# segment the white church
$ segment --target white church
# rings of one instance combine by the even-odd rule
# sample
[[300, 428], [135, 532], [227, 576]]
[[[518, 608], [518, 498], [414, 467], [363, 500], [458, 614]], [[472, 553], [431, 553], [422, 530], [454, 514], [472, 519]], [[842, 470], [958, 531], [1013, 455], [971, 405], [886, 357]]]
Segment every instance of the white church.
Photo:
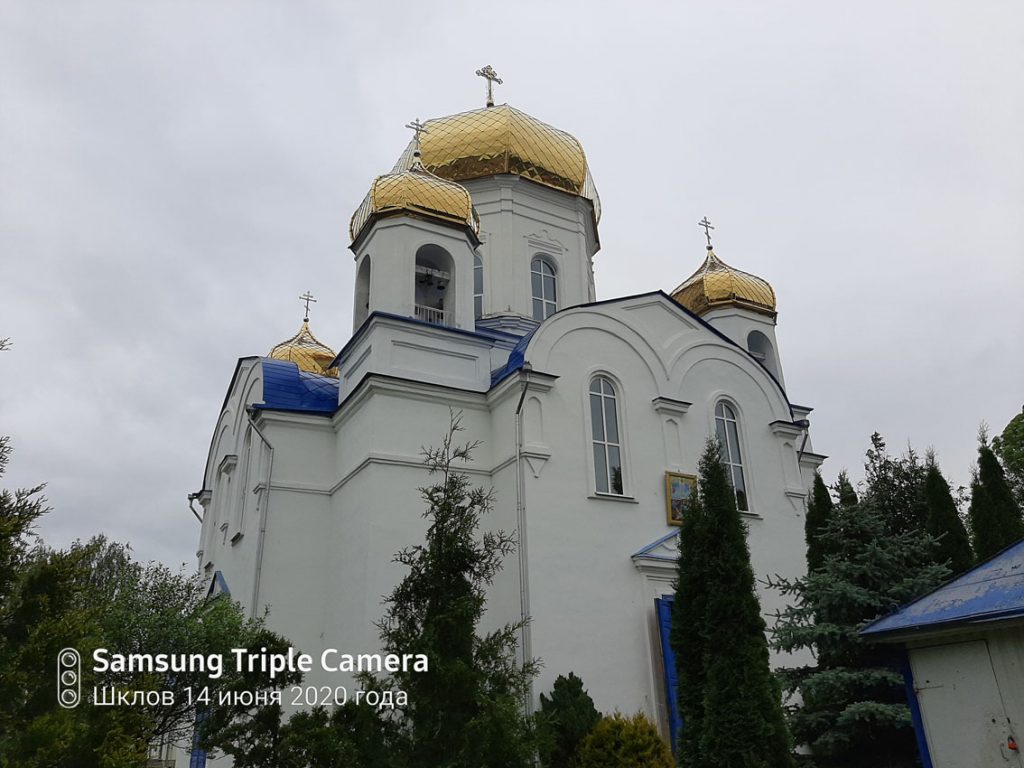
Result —
[[[419, 488], [429, 483], [420, 449], [442, 442], [452, 410], [462, 413], [463, 438], [482, 441], [472, 462], [461, 468], [478, 485], [493, 487], [497, 503], [486, 525], [516, 533], [520, 544], [489, 593], [487, 621], [491, 626], [530, 617], [519, 650], [544, 662], [532, 688], [534, 701], [562, 674], [579, 674], [600, 711], [645, 712], [669, 738], [679, 723], [673, 712], [674, 671], [667, 657], [667, 618], [674, 574], [677, 528], [706, 438], [716, 434], [724, 445], [740, 510], [746, 519], [755, 575], [799, 575], [804, 569], [804, 508], [814, 471], [826, 457], [812, 452], [807, 408], [789, 401], [776, 335], [776, 295], [767, 281], [727, 265], [711, 248], [693, 255], [693, 273], [676, 287], [652, 285], [646, 294], [598, 298], [592, 265], [599, 252], [600, 202], [583, 148], [573, 136], [506, 104], [494, 105], [489, 90], [487, 107], [413, 124], [416, 134], [391, 171], [374, 179], [349, 224], [356, 292], [352, 335], [337, 352], [314, 338], [306, 319], [298, 334], [263, 355], [239, 359], [217, 421], [198, 498], [204, 511], [197, 557], [214, 590], [226, 590], [256, 616], [268, 611], [269, 625], [315, 658], [327, 646], [358, 654], [378, 652], [382, 599], [404, 574], [391, 558], [426, 533]], [[345, 685], [339, 674], [308, 673], [309, 684]], [[760, 595], [766, 618], [782, 605], [779, 596], [767, 590]]]

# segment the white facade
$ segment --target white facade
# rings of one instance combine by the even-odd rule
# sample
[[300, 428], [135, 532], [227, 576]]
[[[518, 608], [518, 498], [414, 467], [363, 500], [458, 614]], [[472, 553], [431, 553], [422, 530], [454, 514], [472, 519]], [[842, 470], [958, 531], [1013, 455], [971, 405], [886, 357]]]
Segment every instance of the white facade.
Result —
[[[455, 227], [412, 214], [373, 219], [354, 244], [357, 270], [355, 332], [338, 356], [337, 407], [330, 410], [281, 398], [300, 382], [330, 388], [334, 381], [281, 368], [295, 364], [250, 357], [240, 361], [214, 435], [200, 499], [205, 510], [199, 556], [207, 575], [221, 574], [232, 595], [256, 615], [269, 610], [269, 624], [306, 653], [332, 646], [356, 654], [380, 649], [375, 622], [383, 613], [382, 599], [404, 574], [391, 558], [399, 549], [422, 540], [426, 528], [418, 488], [428, 483], [420, 449], [439, 444], [448, 429], [450, 410], [461, 412], [465, 439], [482, 441], [472, 463], [463, 468], [476, 483], [495, 489], [496, 506], [486, 525], [517, 532], [521, 543], [488, 596], [488, 627], [530, 616], [521, 649], [544, 662], [533, 695], [548, 691], [558, 674], [579, 674], [601, 711], [645, 712], [667, 732], [668, 714], [655, 598], [672, 593], [675, 545], [666, 519], [665, 472], [694, 473], [707, 437], [715, 433], [715, 407], [726, 402], [737, 417], [754, 574], [796, 576], [804, 570], [804, 504], [814, 469], [824, 458], [811, 452], [805, 419], [809, 411], [786, 400], [773, 319], [742, 309], [716, 309], [703, 321], [660, 291], [595, 303], [592, 260], [599, 246], [592, 202], [509, 173], [464, 182], [480, 216], [480, 241]], [[597, 376], [613, 386], [621, 470], [621, 493], [601, 480], [595, 457], [590, 388]], [[449, 258], [443, 324], [417, 320], [416, 255], [426, 246], [443, 249]], [[532, 264], [539, 257], [552, 266], [557, 286], [556, 314], [534, 323]], [[474, 263], [483, 263], [483, 318], [474, 318]], [[760, 595], [766, 618], [783, 605], [777, 593]], [[339, 676], [312, 672], [309, 683], [344, 684]], [[753, 331], [761, 332], [771, 349], [750, 344]]]

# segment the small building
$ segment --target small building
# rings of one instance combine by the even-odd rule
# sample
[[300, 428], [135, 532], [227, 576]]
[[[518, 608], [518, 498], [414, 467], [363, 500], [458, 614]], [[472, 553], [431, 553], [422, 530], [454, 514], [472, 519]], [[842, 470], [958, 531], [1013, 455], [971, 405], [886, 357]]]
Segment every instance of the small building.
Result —
[[863, 635], [881, 642], [902, 644], [907, 650], [905, 670], [909, 700], [924, 768], [1024, 768], [1024, 613], [1024, 539], [975, 568], [862, 630]]

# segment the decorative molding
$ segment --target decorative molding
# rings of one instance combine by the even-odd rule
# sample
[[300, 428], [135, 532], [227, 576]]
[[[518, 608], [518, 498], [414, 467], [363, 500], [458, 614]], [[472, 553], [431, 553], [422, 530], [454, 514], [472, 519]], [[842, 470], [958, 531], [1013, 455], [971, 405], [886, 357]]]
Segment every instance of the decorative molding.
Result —
[[552, 454], [551, 450], [546, 446], [538, 444], [532, 444], [525, 448], [521, 454], [533, 474], [534, 478], [539, 478], [547, 462], [550, 458]]
[[794, 438], [798, 437], [804, 433], [804, 428], [793, 422], [789, 422], [782, 420], [777, 420], [770, 423], [769, 427], [775, 436], [787, 438]]
[[559, 241], [551, 236], [547, 229], [542, 229], [540, 233], [536, 233], [524, 235], [524, 238], [528, 243], [531, 248], [537, 248], [543, 251], [547, 251], [553, 255], [560, 255], [567, 252], [567, 248]]
[[657, 414], [663, 416], [681, 416], [686, 414], [693, 403], [660, 396], [652, 399], [652, 405]]
[[238, 456], [235, 454], [228, 454], [230, 455], [225, 455], [218, 466], [218, 473], [221, 474], [230, 475], [238, 464]]

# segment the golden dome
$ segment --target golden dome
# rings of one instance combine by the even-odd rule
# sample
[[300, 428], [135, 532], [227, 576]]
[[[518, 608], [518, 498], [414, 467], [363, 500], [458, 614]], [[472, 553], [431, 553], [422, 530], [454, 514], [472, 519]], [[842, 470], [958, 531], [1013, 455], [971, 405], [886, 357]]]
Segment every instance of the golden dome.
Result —
[[[508, 105], [504, 104], [428, 120], [420, 140], [423, 166], [429, 171], [445, 179], [461, 181], [499, 174], [515, 174], [535, 182], [588, 199], [594, 204], [595, 219], [600, 219], [600, 203], [582, 146], [576, 138]], [[412, 167], [415, 143], [413, 139], [394, 169], [401, 170]]]
[[270, 358], [280, 360], [294, 362], [300, 370], [335, 378], [339, 377], [337, 368], [329, 368], [336, 356], [335, 352], [329, 347], [317, 340], [310, 330], [307, 317], [303, 323], [298, 333], [291, 338], [275, 346], [269, 353]]
[[699, 269], [672, 292], [672, 298], [694, 313], [700, 315], [713, 309], [725, 306], [736, 306], [766, 314], [774, 318], [776, 314], [776, 299], [774, 291], [769, 283], [761, 278], [731, 267], [718, 258], [712, 249], [708, 247], [707, 257]]
[[479, 220], [467, 190], [458, 184], [438, 177], [415, 164], [408, 169], [377, 177], [363, 201], [352, 217], [350, 223], [350, 236], [354, 242], [371, 218], [404, 212], [459, 226], [468, 227], [475, 235], [479, 235]]

